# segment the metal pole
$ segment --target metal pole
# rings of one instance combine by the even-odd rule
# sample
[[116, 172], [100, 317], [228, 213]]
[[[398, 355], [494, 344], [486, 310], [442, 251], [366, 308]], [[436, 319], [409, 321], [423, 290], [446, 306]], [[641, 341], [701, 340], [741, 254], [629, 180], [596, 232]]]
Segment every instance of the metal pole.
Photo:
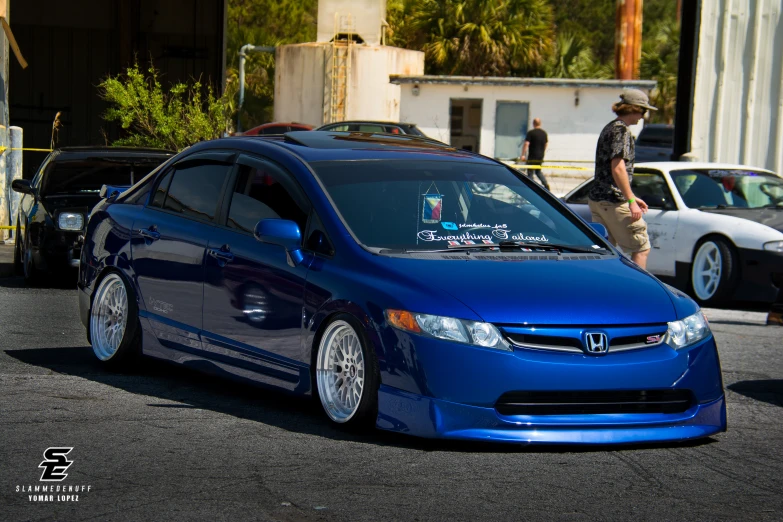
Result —
[[[23, 128], [11, 125], [10, 130], [10, 144], [11, 150], [9, 151], [7, 163], [7, 171], [8, 187], [10, 187], [14, 179], [22, 179], [23, 155]], [[17, 215], [21, 194], [11, 190], [9, 193], [9, 207], [10, 225], [15, 227], [17, 220]], [[14, 228], [10, 232], [13, 239], [16, 232]]]
[[239, 92], [239, 99], [237, 115], [237, 124], [236, 131], [237, 133], [241, 132], [241, 112], [244, 102], [245, 80], [245, 66], [247, 54], [249, 52], [264, 52], [275, 53], [275, 47], [263, 46], [257, 46], [250, 44], [246, 44], [239, 50], [239, 81], [240, 85]]

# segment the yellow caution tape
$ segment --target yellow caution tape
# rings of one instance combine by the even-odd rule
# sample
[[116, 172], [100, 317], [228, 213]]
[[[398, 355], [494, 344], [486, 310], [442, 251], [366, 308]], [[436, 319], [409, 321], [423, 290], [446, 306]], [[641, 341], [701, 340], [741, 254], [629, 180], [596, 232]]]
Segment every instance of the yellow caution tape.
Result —
[[13, 147], [15, 148], [0, 146], [0, 153], [5, 153], [5, 151], [10, 150], [34, 151], [37, 152], [52, 152], [53, 149], [33, 148], [21, 148]]
[[17, 228], [14, 226], [0, 226], [0, 230], [14, 230]]

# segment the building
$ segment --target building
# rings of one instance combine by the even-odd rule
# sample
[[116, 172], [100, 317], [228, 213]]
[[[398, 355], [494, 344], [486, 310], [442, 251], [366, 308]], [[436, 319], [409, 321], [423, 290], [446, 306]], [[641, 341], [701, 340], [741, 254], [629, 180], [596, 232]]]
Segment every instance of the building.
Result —
[[431, 76], [391, 76], [391, 83], [401, 86], [400, 103], [400, 120], [413, 122], [428, 136], [455, 146], [500, 159], [515, 159], [519, 157], [526, 132], [532, 127], [532, 118], [539, 117], [549, 137], [548, 160], [593, 161], [598, 135], [605, 124], [615, 117], [610, 108], [624, 88], [636, 88], [650, 92], [657, 84], [653, 81], [589, 80], [522, 78]]
[[[97, 85], [108, 75], [117, 75], [136, 59], [143, 66], [152, 59], [164, 83], [199, 78], [222, 91], [225, 73], [225, 0], [43, 0], [29, 1], [11, 0], [12, 30], [29, 67], [22, 69], [14, 58], [10, 59], [9, 94], [10, 124], [23, 127], [25, 147], [49, 148], [52, 138], [52, 125], [55, 115], [60, 112], [62, 126], [57, 135], [57, 144], [61, 146], [103, 144], [118, 136], [119, 130], [100, 118], [107, 106], [98, 97]], [[25, 152], [24, 176], [29, 178], [46, 153]]]

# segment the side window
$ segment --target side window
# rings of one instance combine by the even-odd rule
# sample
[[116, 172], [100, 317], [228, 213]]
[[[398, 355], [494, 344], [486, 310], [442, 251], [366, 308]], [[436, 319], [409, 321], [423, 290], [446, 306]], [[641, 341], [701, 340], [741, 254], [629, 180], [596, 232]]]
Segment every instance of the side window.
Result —
[[174, 171], [173, 169], [170, 169], [161, 179], [156, 187], [154, 195], [150, 204], [151, 207], [159, 208], [163, 208], [163, 204], [165, 200], [165, 196], [171, 181], [172, 175]]
[[288, 127], [284, 126], [272, 126], [264, 129], [263, 130], [263, 134], [266, 135], [277, 135], [286, 133], [288, 131]]
[[286, 187], [286, 181], [290, 179], [284, 171], [274, 165], [259, 161], [253, 166], [240, 164], [236, 184], [229, 209], [227, 226], [248, 233], [252, 234], [258, 221], [269, 218], [285, 219], [295, 221], [304, 235], [306, 229], [307, 215]]
[[140, 185], [134, 188], [133, 191], [122, 195], [118, 198], [118, 202], [133, 205], [144, 205], [151, 190], [153, 183], [153, 177], [143, 181]]
[[380, 125], [371, 125], [363, 124], [358, 126], [358, 132], [377, 133], [384, 133], [385, 131], [384, 127]]
[[223, 193], [223, 186], [233, 167], [228, 164], [213, 162], [199, 162], [197, 163], [186, 163], [182, 166], [175, 166], [171, 182], [163, 204], [163, 209], [180, 214], [186, 217], [203, 221], [214, 221], [219, 201]]
[[314, 252], [328, 256], [332, 256], [334, 253], [334, 249], [328, 237], [321, 221], [313, 209], [311, 213], [307, 235], [305, 242], [305, 248]]
[[332, 126], [325, 130], [332, 131], [341, 131], [339, 132], [348, 131], [349, 129], [349, 125], [345, 124], [341, 125]]
[[638, 171], [633, 174], [632, 184], [632, 188], [634, 195], [642, 199], [650, 208], [657, 209], [674, 209], [675, 205], [670, 191], [662, 174], [658, 172], [648, 171]]
[[565, 203], [574, 204], [588, 204], [588, 198], [589, 192], [592, 187], [593, 183], [588, 183], [578, 190], [567, 199]]

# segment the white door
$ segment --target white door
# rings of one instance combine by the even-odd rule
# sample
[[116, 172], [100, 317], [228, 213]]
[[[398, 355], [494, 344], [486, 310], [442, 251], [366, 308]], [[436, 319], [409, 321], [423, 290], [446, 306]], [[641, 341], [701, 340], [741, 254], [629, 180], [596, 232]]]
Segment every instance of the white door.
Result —
[[662, 173], [653, 169], [638, 169], [633, 173], [632, 188], [635, 196], [640, 198], [648, 204], [650, 210], [643, 216], [647, 223], [651, 249], [647, 264], [647, 270], [655, 275], [675, 276], [675, 241], [679, 219], [679, 213], [673, 198]]

